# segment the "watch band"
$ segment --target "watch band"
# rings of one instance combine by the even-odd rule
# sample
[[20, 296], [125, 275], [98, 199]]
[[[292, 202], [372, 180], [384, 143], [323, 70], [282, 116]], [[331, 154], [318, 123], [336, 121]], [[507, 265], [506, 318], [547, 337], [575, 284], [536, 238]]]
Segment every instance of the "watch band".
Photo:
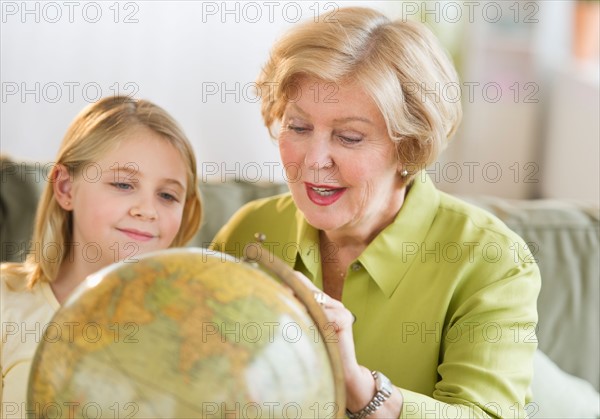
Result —
[[376, 388], [376, 393], [368, 404], [361, 410], [355, 413], [346, 410], [346, 413], [349, 419], [363, 419], [379, 409], [387, 399], [391, 396], [393, 388], [391, 381], [383, 374], [377, 371], [370, 371], [375, 380]]

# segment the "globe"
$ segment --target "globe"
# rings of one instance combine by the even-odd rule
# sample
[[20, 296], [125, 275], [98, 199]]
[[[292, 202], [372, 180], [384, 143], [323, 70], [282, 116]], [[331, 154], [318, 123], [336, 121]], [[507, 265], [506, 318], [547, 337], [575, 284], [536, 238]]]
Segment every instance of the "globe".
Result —
[[94, 418], [176, 418], [342, 417], [344, 412], [343, 386], [335, 344], [324, 332], [319, 305], [302, 303], [286, 285], [253, 264], [203, 249], [187, 248], [161, 251], [110, 266], [87, 278], [55, 315], [45, 329], [32, 364], [28, 389], [28, 408], [36, 417], [51, 418], [83, 417]]

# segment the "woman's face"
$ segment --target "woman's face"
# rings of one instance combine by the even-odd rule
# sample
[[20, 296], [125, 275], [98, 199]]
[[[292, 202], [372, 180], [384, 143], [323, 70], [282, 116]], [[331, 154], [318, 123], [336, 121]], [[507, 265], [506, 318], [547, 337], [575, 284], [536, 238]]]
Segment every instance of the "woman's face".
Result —
[[293, 198], [298, 207], [312, 226], [329, 233], [363, 237], [370, 240], [387, 225], [391, 223], [402, 205], [405, 189], [399, 173], [401, 169], [394, 144], [389, 137], [384, 119], [377, 106], [358, 84], [344, 84], [338, 85], [306, 77], [298, 81], [285, 110], [279, 140], [280, 152]]

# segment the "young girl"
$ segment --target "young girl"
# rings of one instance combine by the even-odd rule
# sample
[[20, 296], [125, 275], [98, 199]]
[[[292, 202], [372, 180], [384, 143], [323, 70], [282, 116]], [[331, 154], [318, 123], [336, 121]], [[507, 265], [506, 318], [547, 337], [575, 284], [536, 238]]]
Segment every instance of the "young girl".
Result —
[[26, 415], [25, 403], [28, 375], [34, 353], [43, 331], [55, 312], [75, 288], [90, 274], [114, 262], [125, 259], [132, 260], [146, 252], [182, 245], [192, 238], [200, 225], [201, 205], [198, 188], [195, 156], [188, 140], [171, 116], [151, 102], [120, 97], [109, 97], [89, 106], [78, 115], [67, 131], [38, 207], [31, 251], [24, 263], [7, 263], [0, 266], [0, 311], [2, 326], [2, 340], [0, 344], [0, 366], [2, 373], [0, 384], [1, 417], [21, 417]]

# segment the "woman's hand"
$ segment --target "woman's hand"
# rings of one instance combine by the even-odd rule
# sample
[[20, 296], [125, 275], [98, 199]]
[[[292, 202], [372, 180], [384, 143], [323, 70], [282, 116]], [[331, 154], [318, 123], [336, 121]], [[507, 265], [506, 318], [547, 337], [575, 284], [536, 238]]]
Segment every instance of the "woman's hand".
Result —
[[344, 373], [348, 372], [349, 367], [357, 368], [358, 364], [356, 360], [352, 329], [354, 318], [353, 314], [339, 301], [332, 298], [320, 290], [307, 278], [301, 272], [295, 272], [297, 278], [308, 288], [315, 293], [315, 299], [322, 307], [328, 321], [324, 328], [328, 332], [335, 331], [335, 337], [330, 336], [327, 332], [328, 339], [338, 342], [341, 357], [344, 368]]
[[[301, 272], [295, 272], [296, 276], [304, 285], [315, 293], [315, 300], [322, 306], [328, 322], [325, 326], [325, 331], [332, 327], [335, 332], [335, 339], [338, 343], [343, 368], [346, 391], [346, 409], [352, 412], [358, 412], [368, 404], [376, 393], [375, 381], [369, 369], [358, 364], [355, 351], [352, 327], [356, 317], [339, 301], [332, 298], [320, 290], [307, 278]], [[401, 411], [403, 399], [400, 391], [396, 390], [383, 406], [372, 414], [369, 418], [386, 417], [398, 417]]]

